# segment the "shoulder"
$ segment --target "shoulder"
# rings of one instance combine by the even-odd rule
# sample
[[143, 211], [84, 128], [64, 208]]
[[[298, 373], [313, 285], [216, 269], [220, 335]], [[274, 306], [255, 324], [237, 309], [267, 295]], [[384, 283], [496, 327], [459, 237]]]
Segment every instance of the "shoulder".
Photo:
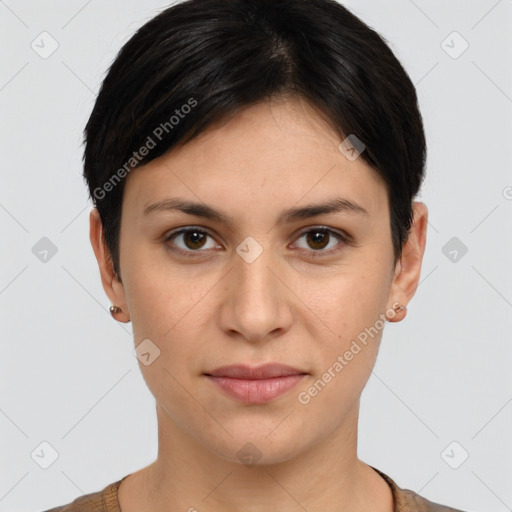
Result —
[[421, 496], [412, 490], [400, 488], [393, 479], [386, 474], [371, 465], [372, 469], [373, 469], [385, 479], [391, 488], [395, 503], [395, 512], [466, 512], [459, 509], [457, 509], [431, 501]]
[[124, 478], [108, 485], [103, 489], [99, 491], [78, 497], [70, 503], [55, 507], [43, 512], [120, 512], [117, 495], [118, 488]]
[[97, 492], [78, 497], [70, 503], [53, 508], [43, 512], [105, 512], [105, 509], [103, 505], [102, 492]]
[[415, 512], [464, 512], [463, 510], [457, 509], [431, 501], [408, 489], [399, 489], [402, 500], [409, 508], [403, 507], [397, 507], [397, 511], [413, 510]]

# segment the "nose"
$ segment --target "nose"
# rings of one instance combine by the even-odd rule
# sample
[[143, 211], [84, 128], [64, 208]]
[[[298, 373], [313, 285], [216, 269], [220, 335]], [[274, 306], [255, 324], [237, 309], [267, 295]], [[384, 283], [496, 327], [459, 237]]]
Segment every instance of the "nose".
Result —
[[254, 343], [264, 341], [284, 333], [289, 330], [293, 320], [293, 294], [286, 282], [286, 271], [273, 256], [271, 249], [266, 249], [253, 261], [247, 260], [237, 254], [233, 256], [233, 267], [226, 277], [227, 281], [220, 314], [221, 329], [232, 337], [237, 335], [241, 338]]

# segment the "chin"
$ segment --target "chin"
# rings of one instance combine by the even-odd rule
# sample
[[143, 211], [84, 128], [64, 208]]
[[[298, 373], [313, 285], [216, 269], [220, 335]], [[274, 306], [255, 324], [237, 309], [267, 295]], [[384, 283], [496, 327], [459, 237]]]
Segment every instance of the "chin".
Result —
[[[217, 441], [213, 446], [210, 444], [211, 451], [224, 460], [249, 467], [272, 465], [283, 463], [292, 460], [308, 449], [308, 444], [304, 438], [299, 432], [295, 434], [285, 429], [280, 433], [274, 421], [273, 427], [257, 429], [253, 426], [250, 433], [245, 429], [235, 430], [231, 426], [226, 429], [234, 436], [232, 438], [227, 435]], [[207, 441], [212, 442], [211, 437]]]

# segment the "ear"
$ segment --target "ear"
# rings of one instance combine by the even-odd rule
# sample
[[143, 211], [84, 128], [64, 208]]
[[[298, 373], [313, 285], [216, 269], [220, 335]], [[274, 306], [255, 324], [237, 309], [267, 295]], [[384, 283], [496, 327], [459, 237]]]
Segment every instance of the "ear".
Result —
[[113, 266], [110, 252], [105, 241], [103, 228], [100, 216], [97, 208], [93, 208], [90, 213], [90, 230], [89, 235], [92, 247], [99, 266], [102, 284], [105, 292], [113, 304], [121, 308], [121, 312], [117, 313], [115, 319], [125, 323], [130, 321], [129, 311], [126, 302], [123, 284], [115, 273]]
[[[391, 310], [396, 303], [406, 306], [415, 294], [419, 282], [422, 262], [426, 244], [426, 236], [428, 221], [428, 210], [425, 204], [421, 202], [413, 202], [413, 208], [414, 216], [409, 237], [403, 248], [401, 257], [396, 266], [392, 283], [389, 295], [388, 310]], [[401, 321], [405, 316], [406, 310], [404, 309], [388, 321]]]

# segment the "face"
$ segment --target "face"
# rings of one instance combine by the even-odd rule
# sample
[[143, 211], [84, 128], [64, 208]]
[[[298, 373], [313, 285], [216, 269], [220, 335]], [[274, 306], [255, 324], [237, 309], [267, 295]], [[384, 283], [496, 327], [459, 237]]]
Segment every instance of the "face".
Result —
[[[341, 140], [310, 105], [291, 99], [271, 100], [246, 109], [202, 134], [199, 138], [131, 172], [125, 184], [120, 235], [120, 266], [122, 283], [102, 268], [103, 283], [110, 298], [132, 322], [136, 347], [144, 340], [149, 364], [139, 363], [145, 380], [158, 405], [159, 422], [188, 435], [207, 450], [227, 460], [240, 463], [239, 450], [249, 442], [257, 447], [262, 464], [291, 459], [333, 435], [356, 428], [359, 399], [376, 361], [385, 315], [396, 301], [406, 305], [417, 284], [423, 251], [426, 210], [411, 249], [407, 273], [400, 275], [400, 263], [394, 267], [389, 208], [384, 181], [360, 158], [351, 161], [338, 148]], [[265, 395], [264, 385], [246, 392], [245, 399], [232, 396], [207, 375], [223, 366], [241, 364], [256, 366], [275, 362], [297, 368], [304, 375], [280, 380], [276, 386], [292, 386], [280, 395]], [[305, 207], [337, 203], [342, 207], [314, 211]], [[179, 207], [175, 201], [198, 203], [194, 210]]]

